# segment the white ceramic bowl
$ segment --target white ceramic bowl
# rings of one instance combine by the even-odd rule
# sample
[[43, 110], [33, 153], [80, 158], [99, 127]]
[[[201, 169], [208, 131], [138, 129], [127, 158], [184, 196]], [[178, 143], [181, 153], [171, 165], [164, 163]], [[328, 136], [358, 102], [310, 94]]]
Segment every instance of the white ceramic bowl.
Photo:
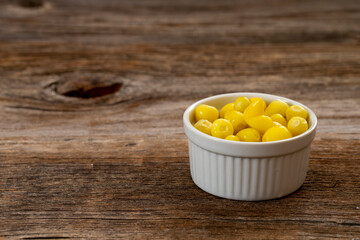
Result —
[[[287, 98], [268, 94], [256, 93], [241, 93], [236, 93], [224, 94], [206, 98], [196, 102], [186, 109], [183, 116], [184, 126], [185, 132], [188, 138], [191, 176], [195, 184], [203, 190], [211, 194], [229, 199], [253, 201], [273, 199], [287, 195], [295, 191], [302, 186], [306, 176], [310, 150], [310, 146], [315, 134], [317, 123], [317, 118], [312, 110], [300, 103]], [[290, 105], [301, 105], [306, 109], [309, 115], [309, 128], [305, 133], [289, 139], [272, 142], [239, 142], [226, 140], [213, 137], [198, 131], [193, 125], [195, 122], [194, 113], [197, 106], [201, 104], [207, 104], [215, 107], [219, 109], [226, 104], [235, 101], [239, 96], [244, 96], [249, 98], [256, 97], [262, 97], [267, 104], [278, 99], [285, 101]]]

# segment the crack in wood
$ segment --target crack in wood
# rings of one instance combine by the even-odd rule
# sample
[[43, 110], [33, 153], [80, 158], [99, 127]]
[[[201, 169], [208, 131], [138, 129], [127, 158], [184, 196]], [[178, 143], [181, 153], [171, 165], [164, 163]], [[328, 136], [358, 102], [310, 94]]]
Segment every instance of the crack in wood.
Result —
[[15, 105], [17, 106], [6, 106], [7, 108], [12, 109], [16, 109], [31, 110], [45, 112], [57, 112], [61, 113], [66, 112], [78, 112], [82, 110], [78, 110], [62, 109], [51, 109], [39, 107], [22, 106]]
[[32, 240], [39, 239], [70, 239], [74, 237], [69, 238], [71, 237], [62, 237], [54, 236], [51, 236], [47, 237], [26, 237], [21, 239], [29, 239], [27, 240], [32, 239]]

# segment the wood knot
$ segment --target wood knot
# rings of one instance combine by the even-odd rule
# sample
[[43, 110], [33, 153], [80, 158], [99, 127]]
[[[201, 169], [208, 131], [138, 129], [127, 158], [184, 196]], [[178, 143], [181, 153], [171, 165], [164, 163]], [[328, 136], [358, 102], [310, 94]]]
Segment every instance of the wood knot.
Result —
[[42, 0], [18, 0], [18, 4], [22, 7], [29, 8], [38, 8], [43, 6], [44, 5], [44, 1]]
[[49, 98], [48, 101], [59, 104], [67, 109], [80, 108], [84, 109], [91, 108], [95, 106], [102, 106], [120, 104], [126, 103], [130, 101], [148, 99], [158, 91], [153, 91], [159, 88], [153, 84], [154, 83], [146, 78], [140, 76], [136, 78], [129, 79], [112, 73], [96, 72], [69, 72], [61, 75], [51, 77], [43, 88], [41, 96], [45, 99]]
[[113, 94], [119, 91], [123, 84], [120, 82], [111, 83], [113, 82], [104, 82], [100, 81], [96, 78], [93, 79], [69, 81], [61, 85], [56, 86], [55, 90], [57, 94], [59, 94], [63, 96], [84, 99], [96, 98], [105, 96]]
[[82, 87], [74, 89], [61, 93], [60, 94], [64, 96], [71, 97], [81, 98], [84, 99], [100, 97], [112, 94], [118, 91], [119, 91], [122, 86], [122, 83], [114, 83], [114, 84], [102, 86], [95, 86], [89, 85]]

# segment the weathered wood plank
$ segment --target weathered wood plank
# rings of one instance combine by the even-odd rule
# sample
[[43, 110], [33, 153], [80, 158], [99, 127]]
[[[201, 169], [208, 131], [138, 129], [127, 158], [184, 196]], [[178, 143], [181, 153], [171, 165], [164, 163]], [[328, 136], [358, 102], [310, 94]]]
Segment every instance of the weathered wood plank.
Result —
[[[360, 3], [354, 0], [336, 1], [203, 1], [95, 1], [4, 0], [0, 4], [0, 239], [105, 239], [132, 238], [144, 239], [185, 238], [205, 239], [218, 238], [266, 238], [287, 239], [310, 238], [322, 239], [337, 238], [360, 238], [360, 49]], [[188, 162], [187, 141], [182, 128], [182, 113], [188, 105], [201, 98], [221, 93], [241, 91], [272, 93], [297, 100], [311, 107], [319, 118], [318, 132], [312, 147], [309, 169], [305, 184], [294, 194], [277, 200], [258, 202], [243, 202], [226, 200], [209, 195], [195, 186], [191, 179]]]

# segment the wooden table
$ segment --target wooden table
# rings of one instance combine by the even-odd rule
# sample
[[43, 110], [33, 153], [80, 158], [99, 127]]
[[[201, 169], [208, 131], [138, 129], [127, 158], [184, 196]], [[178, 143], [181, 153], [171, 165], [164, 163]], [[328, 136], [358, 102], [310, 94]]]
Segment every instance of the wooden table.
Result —
[[[356, 0], [280, 1], [205, 1], [127, 0], [121, 1], [23, 0], [17, 1], [1, 0], [0, 8], [0, 239], [116, 239], [121, 238], [152, 239], [271, 238], [360, 239], [360, 2]], [[288, 97], [306, 104], [315, 111], [319, 119], [318, 132], [312, 146], [308, 175], [302, 188], [289, 196], [276, 200], [257, 202], [232, 201], [212, 196], [196, 187], [190, 176], [187, 143], [182, 124], [182, 115], [187, 106], [199, 99], [216, 94], [241, 91], [262, 92]]]

